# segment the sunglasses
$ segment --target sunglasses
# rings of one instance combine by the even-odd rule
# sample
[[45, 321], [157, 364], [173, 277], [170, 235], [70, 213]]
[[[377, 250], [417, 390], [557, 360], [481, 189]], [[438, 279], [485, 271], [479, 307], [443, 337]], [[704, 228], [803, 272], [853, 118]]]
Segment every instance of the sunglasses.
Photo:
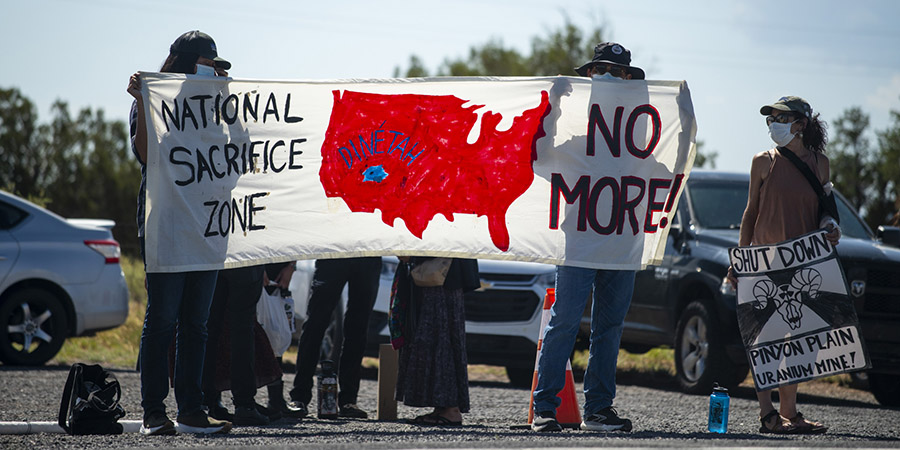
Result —
[[626, 69], [620, 66], [609, 64], [596, 64], [590, 67], [589, 72], [590, 75], [602, 75], [606, 73], [609, 73], [615, 77], [622, 78], [624, 79], [627, 73]]
[[775, 122], [782, 124], [786, 124], [794, 122], [797, 119], [795, 115], [791, 114], [781, 114], [777, 116], [770, 116], [772, 115], [766, 117], [766, 122], [768, 126]]

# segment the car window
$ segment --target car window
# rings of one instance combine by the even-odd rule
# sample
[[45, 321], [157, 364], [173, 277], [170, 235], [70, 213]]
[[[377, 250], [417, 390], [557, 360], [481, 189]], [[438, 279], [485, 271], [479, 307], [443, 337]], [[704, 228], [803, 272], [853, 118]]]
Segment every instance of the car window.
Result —
[[843, 236], [869, 240], [873, 239], [872, 234], [856, 213], [851, 208], [846, 200], [841, 195], [836, 195], [836, 202], [838, 209], [838, 213], [840, 217], [840, 225]]
[[9, 229], [15, 226], [27, 217], [27, 213], [24, 211], [10, 204], [0, 201], [0, 229]]
[[695, 182], [690, 185], [689, 200], [698, 226], [705, 228], [718, 229], [739, 229], [747, 200], [748, 190], [748, 183], [722, 182]]

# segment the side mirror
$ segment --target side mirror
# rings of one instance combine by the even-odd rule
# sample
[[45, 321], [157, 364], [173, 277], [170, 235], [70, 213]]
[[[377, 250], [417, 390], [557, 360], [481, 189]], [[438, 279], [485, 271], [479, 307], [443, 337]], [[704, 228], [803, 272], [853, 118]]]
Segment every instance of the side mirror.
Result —
[[881, 240], [884, 245], [900, 248], [900, 227], [892, 226], [886, 226], [882, 225], [878, 227], [876, 233], [876, 237]]

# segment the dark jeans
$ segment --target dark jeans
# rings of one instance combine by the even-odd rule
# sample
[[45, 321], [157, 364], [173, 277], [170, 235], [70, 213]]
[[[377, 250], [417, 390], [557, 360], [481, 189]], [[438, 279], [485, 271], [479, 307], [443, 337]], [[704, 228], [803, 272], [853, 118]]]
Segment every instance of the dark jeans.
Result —
[[230, 269], [220, 271], [210, 311], [208, 325], [209, 331], [203, 375], [203, 390], [206, 404], [214, 402], [218, 393], [215, 388], [215, 383], [217, 364], [217, 351], [224, 324], [228, 321], [230, 341], [230, 377], [233, 402], [236, 407], [254, 407], [256, 390], [254, 332], [256, 320], [256, 306], [262, 293], [264, 265]]
[[169, 388], [168, 367], [168, 350], [177, 326], [174, 378], [174, 387], [179, 416], [190, 415], [201, 410], [201, 380], [207, 336], [207, 322], [212, 298], [216, 283], [217, 271], [200, 271], [196, 272], [161, 273], [147, 273], [148, 299], [140, 345], [142, 406], [145, 417], [156, 412], [165, 413], [164, 400], [167, 396]]
[[377, 295], [381, 266], [381, 257], [366, 257], [345, 259], [317, 260], [307, 311], [307, 319], [303, 326], [298, 348], [297, 372], [290, 395], [291, 399], [309, 404], [312, 397], [313, 378], [319, 361], [321, 343], [345, 285], [348, 285], [348, 304], [344, 315], [342, 352], [339, 364], [339, 404], [356, 403], [359, 389], [361, 364], [366, 344], [369, 317]]

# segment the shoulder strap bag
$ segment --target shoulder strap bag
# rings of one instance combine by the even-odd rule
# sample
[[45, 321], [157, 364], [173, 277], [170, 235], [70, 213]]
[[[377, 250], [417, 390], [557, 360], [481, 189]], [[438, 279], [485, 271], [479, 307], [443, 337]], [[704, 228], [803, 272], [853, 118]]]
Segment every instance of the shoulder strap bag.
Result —
[[837, 209], [836, 202], [833, 193], [826, 195], [820, 182], [807, 164], [802, 161], [791, 151], [785, 147], [779, 147], [776, 148], [780, 153], [793, 163], [797, 169], [801, 172], [808, 181], [818, 197], [819, 203], [819, 217], [820, 221], [826, 215], [832, 217], [837, 223], [841, 223]]

